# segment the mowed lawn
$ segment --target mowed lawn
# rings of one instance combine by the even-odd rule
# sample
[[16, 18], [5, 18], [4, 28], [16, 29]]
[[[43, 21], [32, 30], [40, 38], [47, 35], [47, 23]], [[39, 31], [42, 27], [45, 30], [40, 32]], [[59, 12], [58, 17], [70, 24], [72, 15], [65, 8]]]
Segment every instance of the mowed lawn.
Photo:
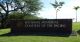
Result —
[[[80, 36], [78, 34], [77, 36], [73, 36], [65, 37], [61, 37], [49, 36], [0, 36], [0, 42], [80, 42]], [[74, 30], [76, 31], [80, 29], [80, 23], [79, 22], [77, 23], [73, 23], [73, 27], [72, 25], [73, 29]], [[0, 31], [0, 35], [10, 32], [10, 29], [1, 29]]]

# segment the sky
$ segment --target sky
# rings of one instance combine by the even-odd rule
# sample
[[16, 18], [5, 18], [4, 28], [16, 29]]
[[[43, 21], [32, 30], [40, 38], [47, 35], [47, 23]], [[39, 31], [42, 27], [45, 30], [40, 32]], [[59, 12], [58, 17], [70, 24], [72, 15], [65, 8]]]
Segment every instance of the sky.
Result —
[[[59, 2], [65, 2], [65, 3], [57, 14], [58, 14], [57, 17], [59, 19], [73, 19], [73, 21], [76, 21], [76, 11], [74, 9], [75, 6], [80, 6], [80, 0], [56, 0]], [[54, 8], [50, 3], [54, 3], [56, 1], [54, 0], [42, 0], [40, 1], [44, 3], [42, 3], [43, 5], [42, 9], [38, 12], [41, 14], [38, 16], [44, 18], [49, 19], [56, 19], [56, 12]], [[78, 21], [80, 21], [79, 17], [80, 19], [80, 9], [78, 9], [77, 13], [78, 19], [77, 17]]]

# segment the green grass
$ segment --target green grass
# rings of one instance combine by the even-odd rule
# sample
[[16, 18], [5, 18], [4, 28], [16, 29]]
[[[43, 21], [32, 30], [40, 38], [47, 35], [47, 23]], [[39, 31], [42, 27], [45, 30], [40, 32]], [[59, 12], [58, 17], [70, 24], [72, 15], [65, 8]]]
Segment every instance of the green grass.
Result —
[[[0, 36], [0, 42], [80, 42], [80, 36], [78, 35], [76, 36], [64, 37], [60, 37], [48, 36]], [[75, 30], [76, 31], [80, 29], [80, 25], [79, 27], [80, 23], [73, 23], [73, 30]], [[10, 32], [10, 29], [1, 29], [0, 31], [0, 35]]]
[[78, 23], [74, 22], [72, 28], [72, 29], [76, 31], [80, 29], [80, 22], [76, 22]]
[[10, 36], [6, 36], [4, 37], [0, 37], [0, 42], [80, 42], [80, 37], [79, 36], [75, 36], [65, 37], [57, 37], [45, 36], [12, 36], [8, 37]]

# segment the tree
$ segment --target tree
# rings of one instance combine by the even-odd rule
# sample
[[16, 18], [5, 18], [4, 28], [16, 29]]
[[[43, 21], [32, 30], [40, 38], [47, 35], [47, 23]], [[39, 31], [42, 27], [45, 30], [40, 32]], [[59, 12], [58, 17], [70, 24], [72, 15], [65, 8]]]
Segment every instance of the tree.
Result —
[[8, 18], [9, 20], [12, 19], [16, 19], [14, 20], [20, 19], [24, 20], [31, 19], [41, 19], [41, 18], [35, 15], [31, 14], [25, 14], [17, 12], [12, 12], [14, 13], [9, 14]]
[[[0, 10], [0, 16], [2, 20], [1, 21], [2, 27], [4, 27], [4, 23], [5, 24], [9, 14], [14, 11], [16, 11], [26, 14], [36, 14], [38, 10], [42, 9], [40, 8], [42, 7], [38, 5], [40, 5], [39, 0], [0, 0], [0, 8], [1, 12]], [[4, 12], [3, 13], [3, 11], [4, 11]]]
[[[23, 7], [25, 6], [20, 3], [18, 2], [20, 1], [14, 0], [0, 0], [0, 10], [1, 8], [0, 14], [1, 20], [2, 18], [1, 22], [2, 28], [4, 28], [4, 24], [5, 24], [9, 14], [11, 11], [17, 11], [19, 9], [25, 8]], [[4, 11], [4, 13], [1, 12], [2, 11]]]
[[24, 0], [25, 2], [26, 7], [23, 9], [23, 12], [26, 14], [37, 14], [37, 13], [41, 8], [42, 6], [40, 1], [38, 0]]
[[77, 21], [77, 11], [80, 7], [78, 6], [74, 7], [74, 8], [76, 11], [76, 23]]
[[62, 7], [64, 3], [65, 2], [58, 2], [55, 0], [55, 1], [54, 5], [52, 2], [51, 5], [55, 8], [56, 12], [56, 20], [57, 18], [57, 14], [58, 12]]
[[14, 20], [21, 19], [22, 19], [26, 16], [22, 13], [16, 12], [14, 12], [8, 15], [8, 17], [9, 21], [11, 19], [16, 19]]

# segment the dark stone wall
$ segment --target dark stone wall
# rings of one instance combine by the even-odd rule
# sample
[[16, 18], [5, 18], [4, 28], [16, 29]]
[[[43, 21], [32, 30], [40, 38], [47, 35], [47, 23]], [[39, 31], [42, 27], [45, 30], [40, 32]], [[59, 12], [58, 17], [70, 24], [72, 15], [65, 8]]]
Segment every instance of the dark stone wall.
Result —
[[38, 20], [10, 20], [11, 32], [16, 33], [26, 33], [39, 34], [49, 34], [62, 35], [70, 35], [72, 31], [72, 19], [40, 19]]

